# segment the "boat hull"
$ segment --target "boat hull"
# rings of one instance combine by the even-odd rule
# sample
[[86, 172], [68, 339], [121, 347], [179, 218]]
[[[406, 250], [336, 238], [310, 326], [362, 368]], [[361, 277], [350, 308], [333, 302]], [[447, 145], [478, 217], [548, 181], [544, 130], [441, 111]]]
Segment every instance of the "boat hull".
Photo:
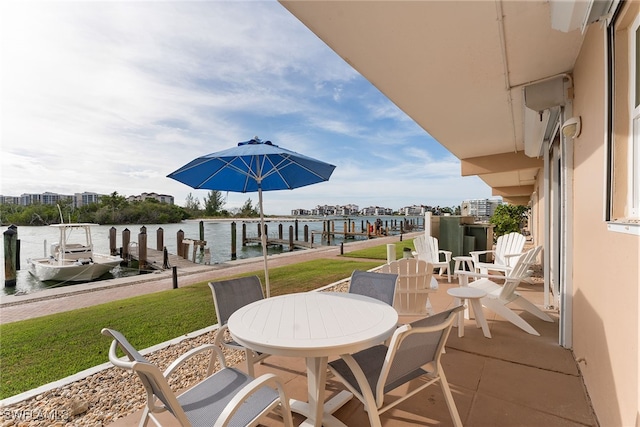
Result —
[[40, 281], [54, 281], [83, 282], [95, 280], [119, 265], [123, 261], [120, 257], [96, 254], [89, 260], [68, 260], [60, 262], [51, 258], [29, 259], [27, 261], [30, 273]]

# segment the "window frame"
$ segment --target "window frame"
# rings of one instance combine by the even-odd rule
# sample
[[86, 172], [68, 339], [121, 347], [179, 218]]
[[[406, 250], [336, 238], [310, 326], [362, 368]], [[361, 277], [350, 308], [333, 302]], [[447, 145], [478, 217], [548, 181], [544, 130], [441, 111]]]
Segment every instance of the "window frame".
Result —
[[629, 169], [628, 196], [629, 217], [633, 219], [640, 219], [640, 92], [640, 55], [638, 51], [640, 48], [640, 13], [638, 13], [634, 19], [629, 31], [629, 64], [630, 70], [629, 74], [630, 96], [629, 110], [630, 116], [628, 165]]
[[[640, 86], [640, 39], [635, 39], [640, 33], [640, 10], [625, 8], [619, 3], [607, 22], [606, 35], [606, 105], [607, 132], [605, 160], [606, 180], [605, 220], [609, 231], [640, 235]], [[618, 135], [620, 147], [616, 147], [616, 126], [620, 131], [620, 126], [625, 128], [626, 136]], [[624, 42], [625, 48], [620, 47], [615, 37], [621, 37], [621, 43]], [[622, 79], [621, 83], [617, 88], [616, 79]], [[628, 97], [623, 94], [624, 87], [628, 92]], [[631, 21], [625, 28], [622, 23]], [[625, 96], [626, 101], [617, 98], [621, 96]], [[621, 67], [618, 73], [615, 66]], [[625, 57], [615, 58], [617, 54]], [[639, 133], [634, 138], [634, 132]], [[616, 104], [619, 100], [622, 104]], [[620, 110], [616, 111], [616, 105]]]

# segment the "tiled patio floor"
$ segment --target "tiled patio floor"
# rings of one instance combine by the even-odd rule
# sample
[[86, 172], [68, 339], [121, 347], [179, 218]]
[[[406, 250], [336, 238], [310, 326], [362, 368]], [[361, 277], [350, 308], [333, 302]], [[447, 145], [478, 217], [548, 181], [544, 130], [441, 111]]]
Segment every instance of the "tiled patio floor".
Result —
[[[598, 426], [582, 382], [578, 369], [571, 351], [558, 346], [558, 313], [549, 312], [555, 323], [547, 323], [525, 313], [523, 317], [540, 332], [541, 337], [530, 335], [485, 309], [493, 338], [485, 338], [473, 320], [467, 320], [463, 339], [457, 336], [457, 330], [453, 329], [448, 341], [447, 351], [442, 360], [464, 426]], [[383, 415], [383, 426], [447, 426], [453, 424], [439, 386], [429, 387]], [[287, 392], [291, 398], [306, 400], [305, 360], [272, 356], [256, 367], [256, 375], [271, 372], [278, 374], [286, 381]], [[369, 425], [367, 416], [358, 400], [353, 399], [334, 414], [347, 425], [356, 427]], [[434, 310], [439, 311], [453, 305], [453, 299], [445, 292], [448, 287], [457, 285], [456, 280], [451, 284], [440, 280], [440, 289], [432, 299]], [[519, 290], [530, 300], [542, 306], [542, 285], [523, 285]], [[119, 427], [138, 425], [140, 412], [111, 424]], [[343, 388], [339, 382], [329, 378], [326, 391], [329, 398]], [[283, 423], [274, 416], [265, 421], [266, 426], [279, 426]], [[295, 414], [294, 423], [299, 426], [303, 419]]]

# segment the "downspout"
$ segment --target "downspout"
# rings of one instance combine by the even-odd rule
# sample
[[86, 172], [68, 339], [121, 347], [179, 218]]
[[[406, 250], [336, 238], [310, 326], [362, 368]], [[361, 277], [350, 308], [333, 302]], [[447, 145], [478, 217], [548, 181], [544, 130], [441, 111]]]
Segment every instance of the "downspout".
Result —
[[549, 150], [552, 143], [552, 139], [550, 139], [544, 148], [543, 190], [544, 198], [544, 212], [543, 216], [544, 220], [543, 249], [543, 263], [544, 285], [544, 306], [547, 310], [553, 308], [551, 303], [550, 292], [551, 281], [550, 268], [551, 256], [550, 258], [551, 235], [551, 220], [552, 216], [551, 207], [551, 196], [550, 185], [551, 181], [550, 158]]
[[[566, 348], [572, 348], [573, 314], [573, 224], [573, 170], [574, 138], [567, 137], [560, 131], [561, 143], [560, 147], [562, 163], [561, 173], [564, 175], [562, 179], [562, 197], [561, 220], [563, 222], [561, 240], [561, 282], [562, 286], [560, 294], [560, 345]], [[570, 101], [567, 106], [561, 110], [562, 123], [573, 115], [573, 105]]]

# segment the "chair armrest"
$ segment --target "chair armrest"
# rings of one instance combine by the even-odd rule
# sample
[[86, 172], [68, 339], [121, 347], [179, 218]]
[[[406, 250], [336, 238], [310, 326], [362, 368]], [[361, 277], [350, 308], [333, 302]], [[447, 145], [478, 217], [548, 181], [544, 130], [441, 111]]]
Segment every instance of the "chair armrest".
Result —
[[210, 376], [214, 371], [216, 355], [221, 368], [226, 368], [226, 363], [225, 358], [220, 348], [214, 344], [204, 344], [204, 345], [194, 348], [185, 353], [179, 357], [167, 367], [163, 374], [167, 378], [178, 368], [192, 357], [202, 352], [211, 351], [211, 355], [207, 372], [207, 376]]
[[280, 398], [280, 403], [282, 406], [282, 415], [285, 420], [291, 417], [291, 412], [288, 400], [284, 392], [284, 386], [281, 379], [273, 373], [266, 373], [255, 379], [241, 389], [225, 407], [219, 417], [215, 422], [214, 427], [224, 427], [231, 418], [245, 401], [252, 395], [264, 387], [269, 387], [274, 388], [278, 391]]
[[220, 347], [223, 345], [225, 332], [229, 329], [227, 325], [220, 325], [218, 329], [215, 336], [214, 341], [214, 345]]
[[469, 253], [473, 260], [474, 264], [480, 262], [479, 257], [480, 255], [492, 253], [495, 260], [495, 251], [493, 250], [485, 250], [483, 251], [470, 251]]
[[493, 250], [486, 250], [482, 251], [471, 251], [468, 253], [472, 256], [476, 255], [480, 255], [490, 253], [495, 253], [495, 251]]
[[494, 275], [486, 274], [471, 272], [464, 270], [457, 270], [453, 273], [459, 278], [459, 286], [464, 287], [468, 286], [468, 280], [470, 276], [476, 279], [484, 278], [489, 279], [494, 279], [503, 281], [512, 280], [521, 280], [504, 275]]
[[479, 278], [496, 279], [502, 280], [509, 279], [514, 279], [514, 278], [502, 275], [494, 275], [478, 273], [468, 271], [464, 270], [456, 270], [455, 273], [456, 274], [460, 276]]

